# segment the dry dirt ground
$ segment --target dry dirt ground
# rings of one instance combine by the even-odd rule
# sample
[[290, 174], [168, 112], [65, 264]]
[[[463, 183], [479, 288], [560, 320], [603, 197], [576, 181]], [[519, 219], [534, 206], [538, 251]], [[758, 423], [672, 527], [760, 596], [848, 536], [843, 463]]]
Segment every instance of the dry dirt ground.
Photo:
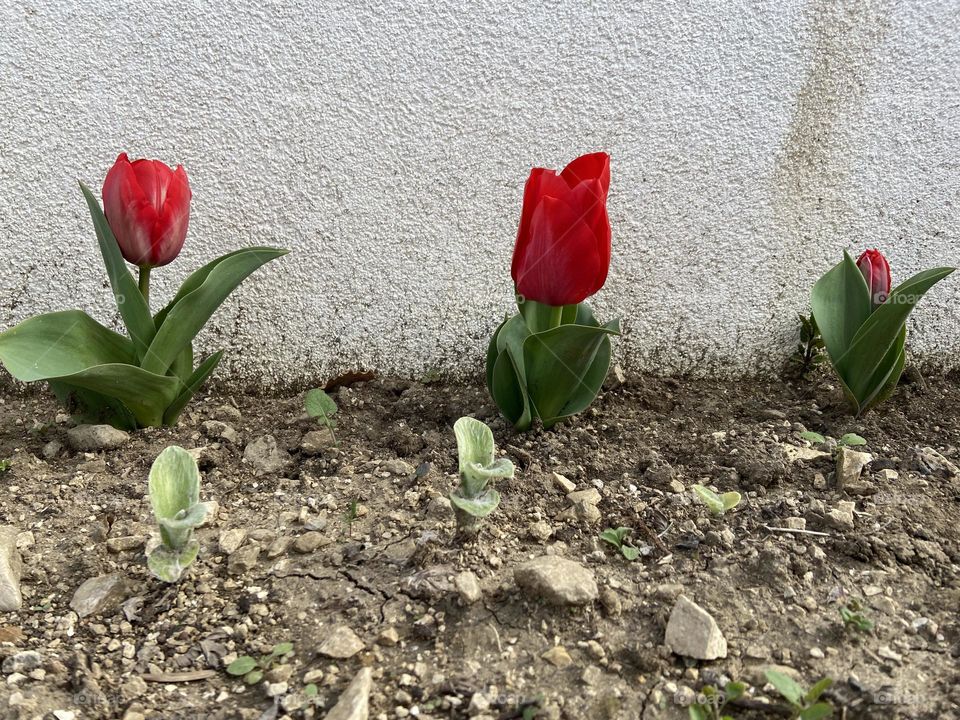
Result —
[[[0, 614], [0, 716], [7, 718], [323, 718], [353, 678], [370, 668], [369, 718], [458, 718], [679, 719], [703, 685], [743, 679], [751, 689], [728, 714], [745, 719], [790, 716], [762, 673], [775, 665], [807, 686], [825, 676], [835, 680], [826, 696], [838, 718], [960, 718], [960, 476], [960, 389], [957, 378], [913, 376], [886, 406], [860, 419], [850, 418], [827, 375], [807, 384], [748, 380], [729, 383], [643, 378], [607, 389], [589, 412], [551, 431], [517, 435], [503, 422], [481, 386], [379, 379], [337, 388], [336, 445], [303, 413], [303, 394], [272, 397], [215, 394], [194, 400], [178, 428], [135, 432], [117, 448], [83, 453], [68, 436], [69, 420], [45, 393], [6, 389], [0, 398], [0, 457], [11, 461], [0, 479], [0, 525], [13, 526], [22, 564], [22, 609]], [[179, 585], [165, 585], [148, 574], [143, 553], [155, 531], [145, 488], [152, 459], [170, 443], [197, 450], [203, 475], [201, 499], [217, 501], [220, 509], [197, 533], [201, 554]], [[459, 540], [446, 496], [457, 480], [453, 421], [467, 413], [490, 423], [501, 451], [518, 466], [515, 479], [498, 483], [504, 501], [474, 541]], [[711, 614], [727, 642], [726, 656], [705, 662], [676, 654], [665, 643], [665, 626], [680, 594]], [[586, 596], [564, 601], [520, 578], [524, 562], [546, 555], [576, 562]], [[866, 439], [871, 462], [837, 488], [833, 441], [813, 447], [799, 435], [808, 429], [835, 439], [853, 431]], [[223, 670], [238, 655], [258, 656], [287, 641], [295, 650], [252, 687]], [[689, 488], [696, 482], [743, 493], [741, 505], [722, 516], [713, 516]], [[630, 562], [597, 536], [607, 527], [628, 527], [641, 556]], [[843, 623], [839, 609], [858, 601], [874, 629], [863, 631]], [[100, 576], [102, 597], [74, 596], [83, 582]]]

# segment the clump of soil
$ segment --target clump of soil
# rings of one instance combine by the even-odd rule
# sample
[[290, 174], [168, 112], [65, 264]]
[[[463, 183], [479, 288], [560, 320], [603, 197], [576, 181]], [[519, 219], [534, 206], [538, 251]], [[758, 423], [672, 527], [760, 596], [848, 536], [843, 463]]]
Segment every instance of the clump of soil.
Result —
[[[751, 686], [747, 698], [728, 712], [739, 718], [784, 717], [782, 702], [763, 680], [763, 671], [776, 666], [808, 686], [827, 675], [836, 681], [825, 697], [848, 718], [943, 718], [960, 716], [960, 552], [959, 387], [946, 377], [906, 384], [881, 410], [853, 420], [826, 377], [812, 384], [643, 378], [607, 390], [587, 413], [551, 431], [517, 435], [499, 418], [483, 387], [384, 379], [338, 388], [335, 439], [303, 413], [302, 394], [276, 398], [215, 396], [195, 400], [176, 429], [139, 431], [109, 451], [72, 450], [68, 420], [45, 394], [6, 392], [0, 408], [0, 457], [12, 461], [1, 479], [0, 524], [14, 526], [22, 561], [22, 609], [0, 615], [0, 716], [15, 718], [322, 718], [362, 668], [371, 668], [370, 718], [683, 718], [701, 686], [739, 678]], [[147, 469], [169, 443], [196, 450], [203, 475], [201, 499], [218, 501], [219, 511], [198, 532], [200, 557], [178, 585], [166, 586], [148, 574], [144, 552], [155, 531], [146, 494]], [[456, 482], [456, 449], [451, 425], [466, 413], [490, 423], [500, 448], [518, 467], [516, 478], [496, 485], [504, 500], [473, 542], [457, 539], [447, 495]], [[712, 615], [727, 643], [726, 657], [705, 661], [677, 655], [665, 644], [665, 626], [680, 594]], [[525, 562], [544, 555], [570, 560], [589, 578], [552, 596], [514, 575]], [[252, 687], [224, 670], [239, 655], [261, 656], [286, 641], [295, 651]], [[848, 432], [863, 436], [870, 459], [862, 471], [836, 487], [834, 441]], [[695, 483], [744, 493], [739, 507], [723, 516], [713, 516], [689, 489]], [[640, 556], [631, 562], [597, 535], [625, 526]], [[863, 632], [843, 623], [839, 608], [854, 603], [875, 627]], [[110, 591], [81, 605], [74, 593], [94, 577]], [[800, 435], [812, 430], [829, 438], [814, 447]], [[577, 578], [547, 578], [545, 582], [571, 585]]]

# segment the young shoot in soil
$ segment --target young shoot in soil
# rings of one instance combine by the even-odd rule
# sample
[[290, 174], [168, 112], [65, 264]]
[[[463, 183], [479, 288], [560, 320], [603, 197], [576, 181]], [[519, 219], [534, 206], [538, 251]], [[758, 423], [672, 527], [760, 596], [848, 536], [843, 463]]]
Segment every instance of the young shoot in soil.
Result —
[[10, 459], [2, 459], [0, 462], [0, 475], [7, 473], [11, 467], [11, 463]]
[[631, 544], [629, 537], [632, 530], [626, 527], [618, 527], [617, 529], [609, 528], [601, 532], [599, 536], [601, 539], [617, 548], [626, 560], [631, 561], [636, 560], [640, 554], [640, 550]]
[[200, 544], [192, 537], [194, 528], [202, 524], [212, 504], [199, 502], [200, 476], [196, 461], [190, 453], [177, 446], [170, 446], [161, 452], [153, 463], [149, 475], [149, 495], [154, 514], [158, 523], [162, 543], [149, 554], [148, 561], [149, 570], [159, 579], [166, 582], [175, 582], [179, 580], [183, 571], [196, 559]]
[[696, 484], [691, 486], [697, 496], [707, 507], [713, 514], [721, 516], [731, 509], [737, 506], [742, 498], [740, 492], [732, 491], [719, 494], [702, 485]]
[[[277, 662], [282, 664], [293, 652], [293, 643], [286, 642], [275, 645], [270, 653], [258, 659], [245, 655], [237, 657], [226, 669], [227, 674], [243, 678], [244, 682], [250, 685], [256, 684], [262, 680], [265, 673]], [[316, 687], [314, 686], [313, 696], [316, 696]]]
[[790, 705], [791, 713], [790, 720], [819, 720], [833, 715], [833, 707], [827, 702], [818, 702], [820, 697], [832, 684], [832, 678], [823, 678], [807, 691], [790, 677], [780, 672], [768, 669], [765, 674], [767, 680]]
[[722, 691], [711, 685], [707, 685], [702, 688], [696, 702], [688, 707], [690, 720], [733, 720], [732, 716], [724, 712], [726, 705], [735, 701], [745, 694], [746, 684], [731, 681], [727, 683]]
[[309, 416], [316, 419], [328, 429], [332, 440], [336, 446], [337, 440], [334, 432], [334, 428], [336, 424], [332, 417], [338, 411], [338, 407], [335, 401], [322, 389], [312, 389], [305, 395], [305, 409]]
[[791, 366], [801, 378], [807, 378], [815, 368], [822, 364], [826, 359], [824, 352], [825, 346], [813, 315], [807, 316], [798, 313], [801, 326], [800, 333], [800, 341], [797, 349], [789, 360]]
[[492, 432], [486, 424], [471, 417], [462, 417], [455, 423], [454, 428], [458, 449], [460, 486], [449, 493], [456, 517], [459, 531], [464, 535], [473, 536], [477, 534], [481, 520], [499, 506], [500, 496], [496, 490], [486, 487], [491, 480], [501, 478], [511, 478], [515, 475], [513, 463], [509, 459], [495, 457], [495, 445]]
[[875, 623], [865, 614], [863, 605], [857, 598], [851, 598], [847, 603], [839, 608], [839, 612], [842, 620], [846, 628], [855, 630], [864, 633], [869, 633], [874, 629]]

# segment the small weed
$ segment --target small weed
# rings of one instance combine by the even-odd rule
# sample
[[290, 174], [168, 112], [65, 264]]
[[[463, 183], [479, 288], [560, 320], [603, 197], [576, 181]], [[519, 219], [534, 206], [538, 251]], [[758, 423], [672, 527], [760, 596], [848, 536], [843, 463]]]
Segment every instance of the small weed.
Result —
[[807, 691], [789, 676], [773, 670], [766, 670], [765, 675], [767, 680], [790, 705], [792, 713], [791, 720], [819, 720], [833, 715], [833, 708], [828, 702], [818, 702], [820, 697], [833, 683], [832, 678], [823, 678]]
[[688, 707], [690, 720], [733, 720], [732, 716], [724, 712], [727, 704], [734, 702], [746, 692], [746, 684], [738, 682], [728, 682], [722, 691], [711, 685], [704, 686], [699, 693], [704, 702], [696, 702]]
[[12, 467], [12, 463], [10, 459], [2, 459], [0, 462], [0, 475], [6, 474]]
[[338, 407], [335, 401], [322, 389], [315, 388], [307, 392], [304, 402], [305, 409], [309, 416], [316, 419], [327, 428], [329, 432], [335, 446], [337, 441], [334, 429], [336, 424], [332, 416], [338, 411]]
[[864, 633], [869, 633], [874, 629], [875, 623], [865, 614], [863, 605], [857, 598], [851, 598], [847, 603], [839, 608], [839, 612], [842, 620], [846, 628], [852, 629]]
[[[240, 656], [226, 668], [226, 672], [233, 676], [242, 677], [247, 684], [253, 685], [261, 681], [265, 672], [269, 670], [275, 663], [284, 661], [293, 651], [293, 643], [286, 642], [275, 645], [270, 653], [258, 659], [246, 655]], [[308, 687], [303, 690], [309, 696]], [[317, 690], [314, 685], [313, 690], [315, 696]]]
[[721, 516], [731, 509], [737, 506], [741, 500], [741, 493], [734, 491], [718, 494], [703, 485], [696, 484], [691, 486], [697, 496], [708, 508], [715, 515]]
[[615, 529], [609, 528], [601, 532], [599, 538], [614, 546], [620, 551], [624, 558], [631, 562], [635, 560], [641, 555], [640, 550], [631, 543], [628, 538], [632, 530], [626, 527], [619, 527]]
[[826, 359], [824, 352], [825, 346], [815, 319], [813, 315], [807, 316], [799, 313], [800, 327], [800, 341], [796, 350], [790, 358], [789, 363], [800, 377], [807, 378], [817, 366], [821, 365]]

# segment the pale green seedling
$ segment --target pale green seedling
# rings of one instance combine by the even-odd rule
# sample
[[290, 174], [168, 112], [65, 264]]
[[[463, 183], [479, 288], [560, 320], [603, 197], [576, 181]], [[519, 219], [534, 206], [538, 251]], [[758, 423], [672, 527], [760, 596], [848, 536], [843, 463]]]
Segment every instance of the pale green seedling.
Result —
[[691, 486], [697, 496], [707, 507], [714, 515], [723, 515], [729, 510], [737, 506], [741, 500], [741, 493], [734, 491], [726, 492], [719, 495], [703, 485], [695, 484]]
[[154, 514], [158, 523], [162, 543], [149, 554], [148, 566], [155, 576], [166, 582], [177, 582], [184, 571], [196, 559], [200, 544], [192, 537], [194, 529], [202, 524], [213, 503], [199, 503], [200, 474], [196, 461], [190, 453], [177, 446], [170, 446], [161, 452], [152, 465], [149, 475], [149, 495]]
[[486, 424], [472, 417], [462, 417], [455, 423], [454, 428], [458, 448], [460, 485], [449, 496], [455, 512], [459, 529], [463, 534], [474, 535], [479, 531], [479, 522], [497, 508], [500, 502], [500, 494], [494, 489], [487, 487], [490, 480], [514, 477], [514, 464], [506, 458], [496, 458], [493, 434]]

